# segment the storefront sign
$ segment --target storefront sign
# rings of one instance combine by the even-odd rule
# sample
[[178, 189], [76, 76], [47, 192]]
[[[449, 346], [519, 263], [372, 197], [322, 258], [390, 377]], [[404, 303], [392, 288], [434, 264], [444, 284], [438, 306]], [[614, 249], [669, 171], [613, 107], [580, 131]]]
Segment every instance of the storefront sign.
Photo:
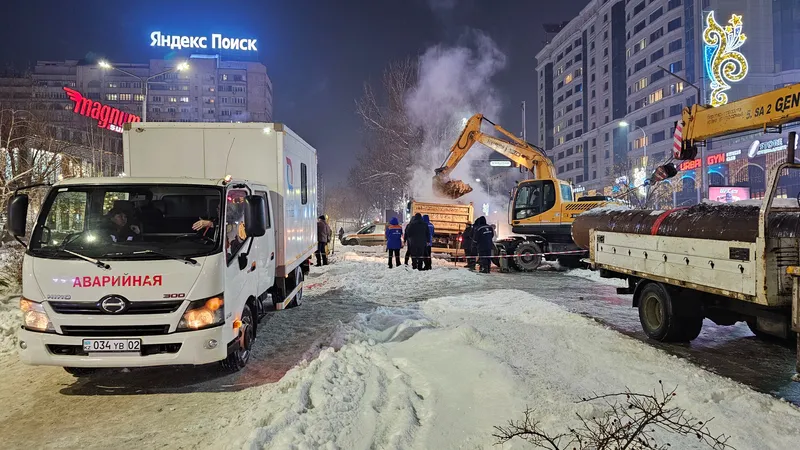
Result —
[[[737, 160], [742, 154], [742, 149], [733, 151], [706, 156], [706, 166], [711, 166]], [[702, 159], [698, 158], [693, 160], [683, 162], [678, 166], [679, 171], [683, 171], [694, 170], [700, 168]]]
[[582, 193], [586, 191], [586, 188], [582, 186], [575, 186], [573, 189], [573, 193]]
[[709, 187], [709, 200], [725, 203], [731, 203], [743, 200], [747, 200], [750, 199], [750, 187], [737, 187], [720, 186], [716, 187]]
[[[184, 48], [195, 49], [209, 49], [208, 42], [209, 38], [205, 37], [195, 36], [163, 35], [160, 31], [155, 31], [150, 34], [151, 40], [151, 47], [168, 47], [172, 49], [180, 49]], [[211, 34], [211, 49], [237, 50], [246, 51], [258, 51], [256, 45], [257, 39], [241, 38], [232, 38], [224, 37], [220, 34]]]
[[701, 167], [701, 159], [697, 159], [685, 161], [679, 165], [679, 171], [683, 171], [694, 170]]
[[774, 152], [786, 150], [788, 147], [788, 140], [781, 137], [763, 142], [756, 140], [753, 141], [748, 150], [748, 157], [752, 158]]
[[107, 129], [121, 133], [123, 124], [131, 122], [140, 122], [141, 118], [136, 115], [127, 113], [117, 109], [85, 97], [80, 92], [67, 87], [63, 87], [69, 99], [76, 103], [72, 112], [97, 120], [98, 127]]

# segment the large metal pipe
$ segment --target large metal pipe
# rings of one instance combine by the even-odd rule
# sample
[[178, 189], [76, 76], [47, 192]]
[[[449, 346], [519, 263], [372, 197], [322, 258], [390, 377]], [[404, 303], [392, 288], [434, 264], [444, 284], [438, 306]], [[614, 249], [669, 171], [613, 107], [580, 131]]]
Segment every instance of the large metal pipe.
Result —
[[[755, 242], [758, 235], [759, 206], [740, 206], [699, 204], [694, 206], [663, 211], [624, 209], [620, 208], [600, 208], [588, 211], [576, 217], [572, 226], [572, 238], [581, 249], [589, 249], [589, 230], [618, 232], [622, 233], [641, 234], [746, 242]], [[769, 237], [793, 237], [800, 236], [800, 219], [797, 213], [778, 213], [771, 214], [768, 227]]]

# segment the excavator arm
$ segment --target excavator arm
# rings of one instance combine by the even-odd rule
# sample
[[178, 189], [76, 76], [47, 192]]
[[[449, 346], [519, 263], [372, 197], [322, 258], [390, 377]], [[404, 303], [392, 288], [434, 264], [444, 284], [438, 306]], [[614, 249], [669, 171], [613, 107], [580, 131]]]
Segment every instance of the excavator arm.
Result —
[[768, 131], [774, 129], [778, 129], [783, 125], [800, 120], [800, 84], [795, 84], [716, 107], [694, 105], [690, 108], [684, 108], [682, 116], [682, 139], [680, 151], [675, 154], [676, 159], [683, 160], [690, 160], [696, 157], [698, 144], [708, 139], [735, 133], [759, 130]]
[[[475, 143], [478, 142], [495, 151], [507, 157], [515, 163], [532, 171], [535, 178], [547, 178], [556, 179], [556, 170], [550, 159], [545, 156], [543, 152], [494, 123], [479, 114], [475, 114], [467, 122], [459, 137], [452, 147], [445, 163], [439, 168], [435, 170], [436, 174], [433, 179], [433, 189], [440, 195], [452, 198], [458, 198], [472, 191], [472, 187], [458, 180], [450, 180], [449, 175]], [[480, 132], [483, 120], [489, 123], [500, 133], [508, 137], [509, 141]]]

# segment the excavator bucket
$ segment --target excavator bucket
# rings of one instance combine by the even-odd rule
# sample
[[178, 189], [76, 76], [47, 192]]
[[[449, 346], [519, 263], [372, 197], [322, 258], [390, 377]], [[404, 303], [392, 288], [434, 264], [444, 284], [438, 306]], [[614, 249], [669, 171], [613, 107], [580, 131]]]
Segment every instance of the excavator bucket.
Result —
[[458, 180], [451, 180], [444, 174], [438, 174], [433, 177], [433, 181], [432, 185], [434, 193], [438, 196], [453, 199], [457, 199], [473, 191], [473, 189], [470, 185]]

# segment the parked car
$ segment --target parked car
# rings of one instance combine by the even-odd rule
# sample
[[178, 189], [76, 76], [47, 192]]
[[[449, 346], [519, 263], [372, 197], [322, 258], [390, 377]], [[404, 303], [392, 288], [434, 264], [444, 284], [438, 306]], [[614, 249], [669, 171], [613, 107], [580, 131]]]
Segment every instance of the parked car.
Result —
[[363, 227], [355, 233], [345, 233], [341, 240], [343, 245], [351, 245], [376, 246], [385, 245], [385, 223], [373, 223]]

